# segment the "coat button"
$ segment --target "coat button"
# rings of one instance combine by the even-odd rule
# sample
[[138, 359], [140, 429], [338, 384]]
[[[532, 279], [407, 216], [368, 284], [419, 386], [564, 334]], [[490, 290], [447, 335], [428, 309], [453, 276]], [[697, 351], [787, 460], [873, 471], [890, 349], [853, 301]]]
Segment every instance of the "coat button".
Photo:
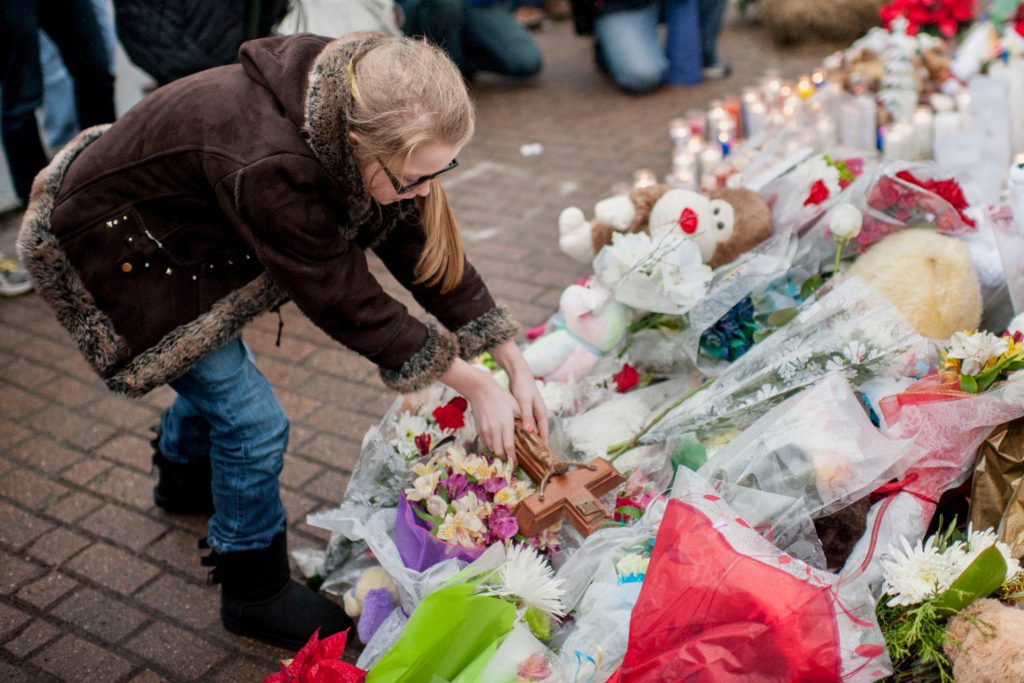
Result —
[[122, 272], [126, 273], [130, 273], [131, 272], [133, 268], [132, 264], [128, 262], [124, 262], [121, 266], [121, 268]]

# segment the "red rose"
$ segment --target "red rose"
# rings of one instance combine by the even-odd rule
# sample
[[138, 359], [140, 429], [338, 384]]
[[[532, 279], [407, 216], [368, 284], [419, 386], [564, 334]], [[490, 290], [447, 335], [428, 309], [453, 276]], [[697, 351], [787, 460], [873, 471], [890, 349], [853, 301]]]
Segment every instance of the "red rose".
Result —
[[812, 204], [819, 205], [828, 199], [830, 195], [829, 191], [823, 180], [819, 179], [813, 183], [810, 189], [810, 192], [803, 205], [806, 206]]
[[414, 443], [422, 456], [426, 456], [429, 452], [431, 443], [431, 436], [428, 434], [420, 434], [414, 437]]
[[622, 369], [612, 377], [616, 385], [616, 391], [620, 393], [626, 392], [635, 386], [639, 381], [639, 375], [637, 371], [634, 367], [627, 363], [623, 365]]
[[464, 414], [469, 405], [463, 397], [454, 397], [447, 405], [436, 407], [432, 414], [438, 426], [443, 430], [450, 430], [454, 431], [465, 426], [465, 419]]

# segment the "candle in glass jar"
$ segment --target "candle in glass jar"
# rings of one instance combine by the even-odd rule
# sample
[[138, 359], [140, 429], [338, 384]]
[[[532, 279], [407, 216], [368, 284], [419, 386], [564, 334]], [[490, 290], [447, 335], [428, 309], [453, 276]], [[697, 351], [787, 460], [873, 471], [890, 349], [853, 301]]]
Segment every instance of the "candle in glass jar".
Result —
[[919, 160], [930, 159], [932, 155], [932, 147], [934, 132], [934, 118], [931, 109], [925, 106], [920, 106], [914, 114], [912, 119], [914, 158]]
[[933, 139], [937, 140], [949, 135], [961, 132], [962, 126], [962, 118], [960, 113], [956, 111], [941, 111], [935, 115], [933, 123]]
[[799, 79], [797, 86], [797, 93], [800, 98], [804, 100], [808, 99], [815, 93], [815, 88], [810, 78], [806, 77], [803, 77]]
[[681, 146], [685, 144], [691, 134], [689, 127], [685, 119], [681, 118], [674, 118], [669, 121], [669, 134], [675, 146]]
[[811, 77], [811, 81], [813, 85], [816, 89], [821, 88], [825, 83], [827, 79], [827, 74], [825, 70], [820, 67], [813, 72]]
[[698, 160], [696, 155], [686, 149], [678, 149], [673, 155], [673, 162], [672, 173], [669, 180], [672, 185], [686, 189], [696, 190], [698, 186]]
[[657, 175], [652, 169], [637, 169], [633, 175], [633, 187], [638, 189], [640, 188], [649, 187], [657, 184]]
[[700, 171], [702, 183], [705, 177], [713, 174], [722, 160], [722, 149], [717, 145], [713, 144], [707, 146], [700, 154], [699, 160], [700, 164]]
[[883, 140], [884, 144], [883, 155], [886, 160], [909, 160], [913, 158], [914, 149], [913, 130], [908, 123], [896, 122], [886, 127]]

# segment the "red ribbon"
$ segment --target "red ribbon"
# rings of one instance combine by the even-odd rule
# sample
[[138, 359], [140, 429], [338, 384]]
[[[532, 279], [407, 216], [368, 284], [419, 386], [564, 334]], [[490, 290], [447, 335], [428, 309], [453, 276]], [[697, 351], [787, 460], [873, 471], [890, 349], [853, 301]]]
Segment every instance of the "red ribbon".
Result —
[[870, 497], [873, 502], [886, 497], [892, 496], [902, 491], [914, 496], [925, 502], [935, 505], [938, 505], [937, 501], [906, 487], [918, 480], [919, 476], [916, 472], [911, 472], [902, 480], [884, 484], [871, 493]]

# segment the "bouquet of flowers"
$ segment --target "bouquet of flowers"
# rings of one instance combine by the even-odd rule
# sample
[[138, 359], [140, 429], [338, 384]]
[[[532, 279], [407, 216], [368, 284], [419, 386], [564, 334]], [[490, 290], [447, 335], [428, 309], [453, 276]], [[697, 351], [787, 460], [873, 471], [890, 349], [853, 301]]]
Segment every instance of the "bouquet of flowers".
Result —
[[967, 393], [973, 394], [985, 391], [998, 381], [1007, 379], [1011, 373], [1024, 369], [1024, 336], [1017, 332], [999, 337], [991, 333], [982, 331], [955, 332], [950, 341], [950, 346], [943, 354], [943, 370], [956, 376], [960, 390]]
[[407, 566], [421, 570], [449, 556], [456, 556], [469, 560], [476, 559], [490, 544], [511, 542], [527, 544], [551, 556], [560, 548], [554, 529], [549, 529], [536, 536], [528, 538], [521, 535], [514, 511], [518, 503], [537, 491], [531, 482], [517, 478], [510, 463], [486, 454], [469, 452], [463, 445], [452, 445], [422, 461], [413, 464], [412, 469], [415, 478], [411, 486], [403, 491], [398, 510], [396, 537], [400, 553]]
[[949, 659], [943, 650], [949, 638], [945, 626], [947, 621], [974, 601], [997, 593], [1018, 600], [1024, 597], [1019, 562], [1011, 556], [1009, 547], [998, 541], [993, 530], [976, 531], [969, 527], [966, 534], [959, 534], [951, 525], [925, 541], [912, 544], [903, 539], [899, 550], [882, 563], [884, 593], [878, 604], [877, 612], [888, 650], [896, 668], [898, 677], [936, 675], [943, 681], [952, 681]]

